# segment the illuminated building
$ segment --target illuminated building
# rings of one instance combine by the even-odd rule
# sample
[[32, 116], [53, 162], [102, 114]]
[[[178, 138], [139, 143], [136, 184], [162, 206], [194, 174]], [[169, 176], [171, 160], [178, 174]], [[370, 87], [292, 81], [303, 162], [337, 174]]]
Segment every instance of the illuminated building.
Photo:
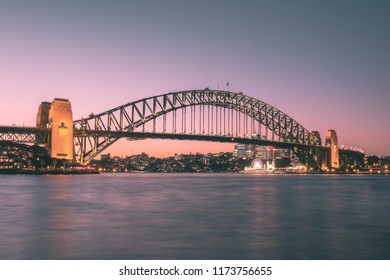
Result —
[[260, 146], [255, 146], [255, 157], [263, 160], [267, 160], [268, 158], [267, 151], [268, 147], [266, 146], [262, 146], [258, 145]]
[[14, 168], [15, 162], [15, 155], [11, 154], [7, 154], [9, 153], [6, 151], [0, 151], [0, 169], [9, 169]]
[[339, 157], [338, 142], [337, 135], [335, 130], [328, 130], [326, 134], [326, 144], [325, 142], [326, 147], [329, 147], [328, 166], [331, 168], [339, 168]]
[[253, 158], [254, 156], [254, 145], [246, 144], [237, 144], [233, 153], [233, 156], [237, 158], [242, 158], [244, 159], [249, 158]]

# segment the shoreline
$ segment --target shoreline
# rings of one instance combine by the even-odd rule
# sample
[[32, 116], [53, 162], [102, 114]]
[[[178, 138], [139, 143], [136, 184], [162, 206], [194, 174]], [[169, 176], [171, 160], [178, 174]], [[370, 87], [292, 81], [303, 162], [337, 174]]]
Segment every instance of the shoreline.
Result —
[[100, 174], [100, 172], [95, 170], [29, 170], [9, 169], [2, 169], [4, 170], [0, 170], [0, 175], [81, 175], [96, 174]]
[[390, 173], [382, 172], [361, 172], [357, 173], [335, 172], [145, 172], [141, 171], [127, 172], [102, 172], [95, 170], [31, 170], [9, 169], [0, 169], [0, 175], [78, 175], [101, 174], [232, 174], [255, 175], [390, 175]]

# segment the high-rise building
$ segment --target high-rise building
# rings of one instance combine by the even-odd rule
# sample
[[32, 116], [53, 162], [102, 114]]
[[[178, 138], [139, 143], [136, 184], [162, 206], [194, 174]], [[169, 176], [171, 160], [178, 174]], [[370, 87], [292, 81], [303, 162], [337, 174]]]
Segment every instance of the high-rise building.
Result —
[[266, 160], [269, 159], [267, 151], [268, 147], [267, 146], [263, 146], [257, 145], [259, 146], [255, 146], [255, 157], [262, 160]]
[[335, 130], [328, 130], [326, 134], [326, 144], [325, 142], [326, 147], [329, 147], [328, 166], [328, 167], [333, 168], [339, 168], [339, 157], [338, 144], [338, 140], [337, 135]]
[[246, 144], [237, 144], [233, 153], [233, 156], [237, 158], [245, 158], [243, 159], [249, 158], [253, 158], [254, 156], [254, 145]]
[[255, 158], [264, 161], [264, 162], [269, 161], [273, 161], [277, 159], [286, 158], [290, 158], [292, 152], [288, 149], [280, 149], [269, 146], [254, 145], [246, 144], [237, 144], [233, 153], [233, 157], [240, 158], [248, 159]]
[[51, 105], [49, 113], [49, 127], [51, 127], [51, 134], [49, 142], [49, 148], [51, 157], [64, 159], [73, 160], [74, 149], [73, 144], [73, 119], [72, 115], [71, 104], [68, 99], [55, 98]]

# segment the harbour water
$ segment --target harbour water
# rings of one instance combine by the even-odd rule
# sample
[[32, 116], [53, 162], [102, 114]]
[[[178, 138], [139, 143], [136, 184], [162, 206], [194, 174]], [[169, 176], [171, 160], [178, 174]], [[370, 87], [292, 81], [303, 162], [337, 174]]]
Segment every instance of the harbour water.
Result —
[[0, 259], [244, 259], [390, 259], [390, 176], [358, 175], [300, 175], [228, 174], [102, 174], [98, 175], [0, 175]]

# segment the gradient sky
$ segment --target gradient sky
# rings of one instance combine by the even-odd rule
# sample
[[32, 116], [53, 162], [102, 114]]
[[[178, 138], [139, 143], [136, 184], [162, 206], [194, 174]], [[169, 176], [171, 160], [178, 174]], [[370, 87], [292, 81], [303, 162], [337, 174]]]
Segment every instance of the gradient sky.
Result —
[[[98, 113], [137, 99], [179, 90], [223, 87], [229, 80], [231, 91], [239, 91], [268, 103], [287, 113], [309, 130], [319, 130], [323, 137], [327, 129], [336, 129], [340, 144], [360, 148], [369, 154], [390, 155], [390, 16], [390, 1], [280, 1], [276, 0], [262, 1], [132, 1], [118, 0], [112, 1], [38, 0], [32, 1], [0, 0], [0, 88], [1, 98], [0, 125], [22, 124], [34, 126], [39, 103], [61, 97], [71, 99], [75, 119], [93, 113]], [[144, 152], [162, 156], [177, 153], [232, 151], [232, 144], [206, 143], [158, 140], [133, 142], [121, 141], [107, 151], [121, 155]]]

